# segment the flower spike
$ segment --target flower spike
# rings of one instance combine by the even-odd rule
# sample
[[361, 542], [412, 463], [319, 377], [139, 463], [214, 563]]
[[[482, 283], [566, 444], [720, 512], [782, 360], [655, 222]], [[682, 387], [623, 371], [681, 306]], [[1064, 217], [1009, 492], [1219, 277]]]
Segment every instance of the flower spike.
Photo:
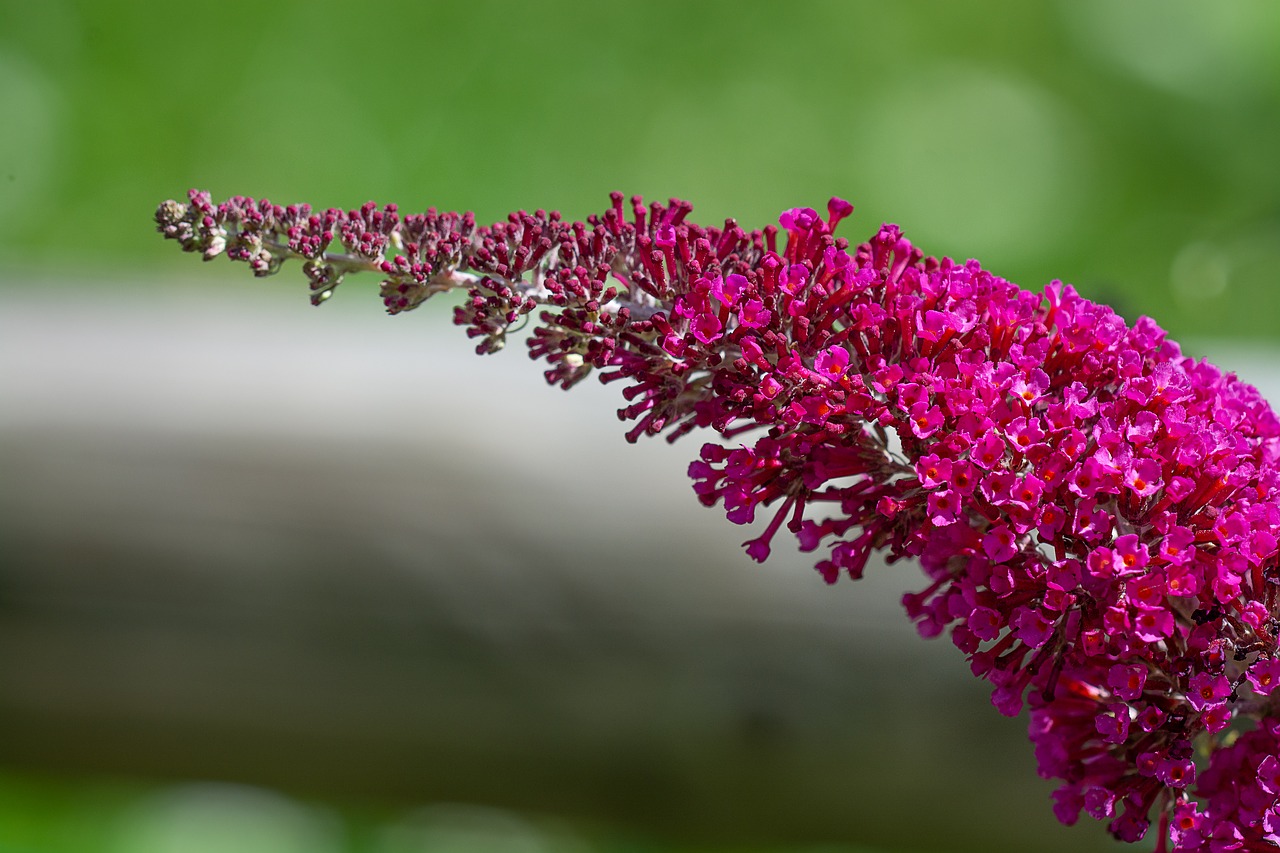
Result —
[[816, 566], [826, 582], [860, 577], [872, 552], [920, 563], [928, 586], [903, 600], [909, 616], [926, 638], [948, 632], [1005, 715], [1030, 707], [1030, 735], [1042, 776], [1060, 779], [1053, 810], [1068, 825], [1086, 812], [1124, 841], [1137, 841], [1156, 823], [1160, 850], [1255, 851], [1280, 847], [1280, 649], [1280, 475], [1280, 421], [1254, 388], [1202, 361], [1188, 359], [1149, 317], [1132, 325], [1058, 281], [1033, 294], [969, 262], [926, 257], [890, 224], [856, 247], [833, 234], [853, 205], [832, 198], [825, 218], [811, 207], [786, 210], [777, 228], [706, 227], [690, 222], [687, 202], [651, 203], [614, 193], [604, 214], [574, 223], [540, 210], [479, 227], [470, 213], [401, 214], [394, 206], [325, 211], [236, 197], [215, 206], [208, 193], [192, 191], [186, 203], [167, 201], [155, 213], [159, 232], [208, 260], [222, 253], [264, 276], [299, 258], [318, 305], [352, 272], [377, 272], [388, 313], [408, 312], [439, 292], [465, 291], [453, 319], [488, 354], [534, 317], [529, 354], [547, 363], [546, 380], [568, 389], [597, 370], [602, 382], [623, 381], [628, 440], [665, 433], [670, 441], [706, 426], [738, 444], [707, 443], [688, 470], [698, 499], [740, 525], [764, 519], [765, 531], [745, 544], [750, 557], [763, 561], [784, 526], [804, 551], [824, 551]]

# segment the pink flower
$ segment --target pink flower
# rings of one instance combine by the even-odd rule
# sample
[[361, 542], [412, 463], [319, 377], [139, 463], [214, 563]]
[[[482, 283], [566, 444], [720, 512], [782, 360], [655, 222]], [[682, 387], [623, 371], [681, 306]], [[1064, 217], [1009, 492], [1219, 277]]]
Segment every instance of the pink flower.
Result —
[[1037, 367], [1028, 373], [1021, 374], [1014, 379], [1010, 389], [1011, 393], [1025, 404], [1030, 405], [1039, 401], [1044, 395], [1050, 385], [1049, 376], [1041, 369]]
[[1193, 552], [1191, 548], [1194, 541], [1194, 533], [1189, 529], [1180, 525], [1176, 525], [1161, 539], [1159, 554], [1164, 560], [1173, 565], [1182, 565], [1190, 559]]
[[1020, 452], [1027, 452], [1042, 443], [1045, 438], [1045, 434], [1037, 418], [1030, 418], [1020, 417], [1012, 420], [1009, 425], [1007, 434], [1013, 447]]
[[700, 342], [704, 344], [710, 343], [718, 339], [721, 335], [723, 325], [715, 315], [708, 313], [701, 313], [696, 316], [691, 324], [691, 330], [695, 338]]
[[771, 322], [772, 313], [764, 307], [764, 303], [760, 299], [749, 298], [738, 309], [739, 323], [746, 328], [764, 328]]
[[1129, 665], [1115, 664], [1109, 669], [1107, 683], [1120, 698], [1129, 701], [1137, 700], [1141, 695], [1146, 681], [1147, 671], [1143, 666], [1136, 664]]
[[1052, 563], [1047, 569], [1046, 582], [1049, 589], [1055, 589], [1063, 591], [1070, 591], [1075, 589], [1079, 586], [1081, 577], [1081, 567], [1078, 560], [1068, 559]]
[[1136, 460], [1128, 469], [1125, 474], [1125, 483], [1138, 497], [1147, 497], [1157, 492], [1163, 485], [1161, 478], [1161, 466], [1157, 461], [1148, 458]]
[[928, 488], [940, 488], [945, 486], [952, 473], [952, 460], [931, 454], [919, 459], [916, 464], [916, 471], [922, 485]]
[[1044, 645], [1051, 638], [1055, 623], [1033, 609], [1023, 607], [1015, 611], [1012, 622], [1015, 634], [1028, 648], [1037, 649]]
[[1187, 693], [1187, 698], [1192, 707], [1197, 711], [1201, 711], [1226, 699], [1231, 691], [1231, 686], [1227, 679], [1221, 676], [1213, 676], [1205, 672], [1200, 672], [1192, 676]]
[[1147, 610], [1160, 610], [1168, 606], [1165, 599], [1167, 590], [1165, 580], [1157, 572], [1151, 572], [1137, 577], [1127, 582], [1125, 588], [1130, 601], [1137, 607]]
[[1167, 759], [1159, 763], [1156, 775], [1164, 784], [1172, 788], [1184, 788], [1195, 779], [1195, 764], [1189, 759]]
[[1258, 765], [1258, 772], [1259, 787], [1268, 794], [1280, 795], [1280, 759], [1275, 755], [1266, 755]]
[[716, 280], [717, 286], [713, 287], [711, 293], [718, 299], [726, 304], [733, 305], [747, 292], [749, 284], [748, 279], [741, 274], [733, 273]]
[[992, 432], [988, 432], [981, 437], [973, 447], [971, 458], [976, 464], [985, 469], [989, 470], [1000, 464], [1003, 459], [1006, 449], [1005, 443], [999, 436]]
[[1109, 706], [1108, 713], [1097, 716], [1095, 720], [1095, 726], [1099, 734], [1103, 735], [1103, 739], [1108, 743], [1118, 744], [1122, 743], [1127, 739], [1130, 722], [1129, 707], [1123, 703], [1116, 703]]
[[831, 347], [819, 353], [815, 359], [815, 372], [823, 378], [829, 381], [836, 381], [843, 375], [849, 364], [849, 352], [841, 347]]
[[1141, 610], [1134, 616], [1133, 625], [1133, 630], [1136, 637], [1144, 643], [1153, 643], [1168, 638], [1174, 633], [1174, 615], [1169, 610]]
[[994, 640], [1000, 633], [1002, 626], [1000, 615], [993, 609], [979, 606], [973, 609], [967, 617], [967, 624], [971, 631], [980, 639], [984, 641]]
[[1115, 553], [1118, 559], [1117, 572], [1122, 575], [1131, 575], [1141, 571], [1148, 565], [1149, 555], [1146, 546], [1136, 534], [1125, 534], [1115, 539]]
[[817, 212], [811, 208], [794, 208], [783, 212], [780, 216], [780, 225], [789, 231], [807, 232], [819, 221]]
[[1255, 693], [1261, 696], [1268, 696], [1280, 683], [1280, 659], [1258, 659], [1249, 669], [1247, 677]]
[[1018, 551], [1014, 535], [1008, 527], [1001, 525], [990, 529], [983, 539], [983, 550], [992, 561], [998, 563], [1011, 559]]
[[960, 497], [956, 492], [949, 490], [943, 490], [929, 494], [928, 500], [929, 521], [936, 527], [941, 527], [953, 524], [958, 520], [962, 509]]
[[911, 432], [917, 437], [923, 439], [929, 438], [940, 429], [944, 422], [944, 415], [938, 406], [930, 406], [926, 403], [918, 403], [912, 406], [910, 413], [911, 425]]

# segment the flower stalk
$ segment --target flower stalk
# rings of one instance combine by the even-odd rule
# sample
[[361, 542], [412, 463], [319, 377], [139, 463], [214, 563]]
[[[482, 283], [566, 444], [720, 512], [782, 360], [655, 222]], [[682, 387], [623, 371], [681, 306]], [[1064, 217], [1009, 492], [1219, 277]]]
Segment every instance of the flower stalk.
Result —
[[721, 506], [734, 524], [764, 521], [764, 532], [744, 545], [761, 562], [784, 527], [806, 552], [822, 551], [816, 567], [826, 581], [860, 577], [872, 552], [921, 565], [928, 586], [903, 600], [922, 636], [950, 635], [1005, 715], [1030, 707], [1030, 733], [1042, 777], [1059, 779], [1054, 813], [1068, 825], [1087, 813], [1124, 841], [1141, 840], [1155, 823], [1158, 850], [1256, 851], [1280, 847], [1280, 712], [1271, 696], [1280, 681], [1280, 554], [1280, 421], [1253, 387], [1183, 353], [1149, 317], [1132, 325], [1058, 281], [1033, 294], [969, 262], [926, 257], [890, 224], [856, 247], [833, 233], [853, 206], [832, 198], [824, 215], [806, 207], [785, 211], [778, 227], [747, 232], [731, 219], [718, 228], [693, 224], [688, 202], [651, 203], [614, 193], [604, 214], [570, 224], [556, 213], [520, 211], [491, 226], [477, 226], [473, 215], [435, 212], [402, 216], [394, 206], [323, 211], [238, 197], [216, 205], [207, 193], [192, 191], [186, 203], [164, 202], [155, 214], [159, 232], [209, 259], [224, 254], [267, 276], [298, 258], [319, 305], [353, 272], [377, 272], [388, 313], [408, 312], [439, 292], [466, 292], [453, 317], [484, 353], [499, 351], [514, 332], [536, 318], [527, 346], [550, 382], [568, 389], [596, 371], [603, 382], [622, 382], [627, 439], [710, 428], [738, 444], [706, 443], [688, 470], [701, 503]]

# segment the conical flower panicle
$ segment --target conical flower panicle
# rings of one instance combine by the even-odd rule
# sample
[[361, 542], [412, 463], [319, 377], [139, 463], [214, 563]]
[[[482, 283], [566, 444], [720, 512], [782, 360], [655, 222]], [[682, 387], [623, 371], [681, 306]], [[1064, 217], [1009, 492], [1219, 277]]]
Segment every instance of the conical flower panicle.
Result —
[[903, 600], [922, 636], [949, 634], [1006, 715], [1031, 707], [1031, 736], [1042, 776], [1060, 779], [1054, 813], [1067, 824], [1088, 813], [1125, 841], [1141, 839], [1155, 820], [1162, 850], [1252, 851], [1280, 847], [1280, 711], [1269, 696], [1280, 682], [1277, 648], [1280, 422], [1255, 389], [1205, 363], [1188, 359], [1148, 317], [1132, 325], [1058, 281], [1033, 294], [983, 269], [978, 263], [926, 257], [889, 224], [857, 247], [832, 233], [853, 206], [833, 198], [824, 215], [807, 207], [785, 211], [777, 228], [746, 232], [730, 219], [720, 228], [695, 225], [686, 202], [651, 203], [615, 193], [603, 215], [575, 223], [541, 210], [478, 227], [470, 214], [400, 215], [394, 206], [316, 212], [238, 197], [215, 206], [207, 193], [192, 191], [188, 203], [165, 202], [155, 214], [160, 232], [208, 259], [224, 253], [265, 276], [291, 257], [302, 260], [317, 303], [351, 272], [378, 272], [388, 312], [410, 311], [437, 292], [464, 290], [455, 317], [484, 353], [501, 349], [510, 333], [536, 316], [529, 354], [548, 363], [547, 381], [569, 388], [596, 370], [604, 382], [622, 381], [628, 441], [665, 432], [671, 441], [701, 426], [741, 440], [735, 447], [709, 442], [688, 469], [700, 502], [722, 505], [733, 523], [762, 522], [763, 532], [745, 544], [750, 557], [763, 561], [784, 525], [805, 551], [822, 551], [816, 567], [828, 582], [861, 575], [872, 552], [919, 561], [928, 586]]

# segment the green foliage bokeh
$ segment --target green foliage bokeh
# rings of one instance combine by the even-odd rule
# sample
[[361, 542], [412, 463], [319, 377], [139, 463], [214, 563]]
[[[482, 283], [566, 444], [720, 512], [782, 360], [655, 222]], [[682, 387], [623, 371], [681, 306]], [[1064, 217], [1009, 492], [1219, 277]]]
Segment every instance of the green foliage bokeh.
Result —
[[348, 208], [371, 198], [414, 208], [472, 208], [484, 220], [520, 207], [554, 207], [575, 218], [604, 208], [608, 190], [689, 198], [704, 221], [734, 216], [750, 227], [774, 221], [780, 209], [846, 195], [859, 207], [847, 235], [860, 239], [883, 220], [897, 221], [926, 252], [977, 258], [1029, 288], [1059, 276], [1127, 314], [1150, 313], [1177, 336], [1271, 336], [1280, 296], [1271, 283], [1280, 248], [1280, 8], [1268, 0], [1224, 3], [1085, 0], [1028, 3], [966, 2], [754, 4], [737, 2], [413, 2], [357, 5], [326, 0], [182, 4], [5, 0], [0, 6], [0, 96], [8, 117], [0, 129], [0, 265], [45, 267], [90, 276], [103, 269], [175, 268], [184, 261], [152, 236], [147, 216], [157, 202], [199, 185], [219, 196], [244, 194]]

